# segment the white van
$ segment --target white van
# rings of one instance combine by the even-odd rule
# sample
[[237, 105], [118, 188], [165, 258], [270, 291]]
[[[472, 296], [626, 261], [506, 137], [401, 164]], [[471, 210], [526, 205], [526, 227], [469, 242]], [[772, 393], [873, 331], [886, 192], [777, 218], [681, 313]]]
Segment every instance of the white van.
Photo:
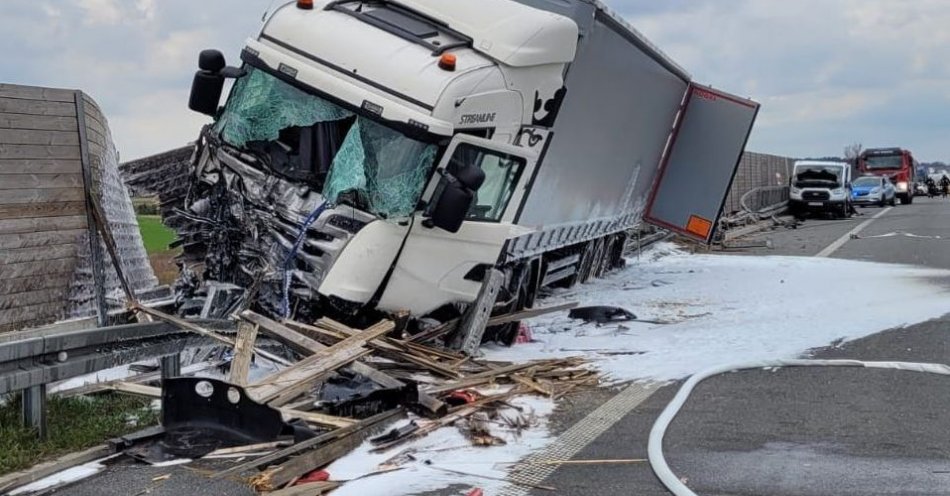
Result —
[[838, 218], [847, 218], [853, 213], [851, 187], [851, 168], [849, 164], [842, 162], [818, 161], [796, 161], [790, 180], [789, 205], [792, 214], [798, 217], [803, 217], [810, 212], [827, 212]]

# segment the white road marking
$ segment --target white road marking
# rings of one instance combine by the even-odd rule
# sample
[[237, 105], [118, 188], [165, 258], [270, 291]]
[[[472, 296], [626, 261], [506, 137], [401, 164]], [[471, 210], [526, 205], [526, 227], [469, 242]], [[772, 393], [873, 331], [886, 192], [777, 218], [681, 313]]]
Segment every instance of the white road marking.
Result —
[[[541, 483], [559, 467], [554, 464], [543, 464], [539, 462], [554, 460], [569, 460], [642, 403], [666, 383], [633, 383], [571, 427], [544, 449], [534, 453], [517, 465], [508, 476], [508, 481], [536, 485]], [[531, 491], [528, 487], [511, 484], [501, 491], [497, 496], [527, 496]]]
[[887, 207], [879, 212], [871, 218], [859, 224], [853, 229], [836, 240], [827, 247], [814, 256], [820, 258], [825, 258], [830, 256], [843, 246], [846, 242], [850, 240], [852, 236], [858, 234], [875, 220], [881, 217], [894, 208], [892, 207]]

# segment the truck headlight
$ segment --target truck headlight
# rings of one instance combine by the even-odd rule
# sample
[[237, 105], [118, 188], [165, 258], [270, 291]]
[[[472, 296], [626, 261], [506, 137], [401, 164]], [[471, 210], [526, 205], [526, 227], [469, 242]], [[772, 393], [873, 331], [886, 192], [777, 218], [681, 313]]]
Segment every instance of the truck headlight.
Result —
[[795, 187], [791, 187], [790, 190], [790, 195], [794, 196], [798, 196], [801, 195], [801, 189]]
[[896, 183], [896, 189], [901, 192], [907, 192], [908, 188], [908, 183], [903, 181]]

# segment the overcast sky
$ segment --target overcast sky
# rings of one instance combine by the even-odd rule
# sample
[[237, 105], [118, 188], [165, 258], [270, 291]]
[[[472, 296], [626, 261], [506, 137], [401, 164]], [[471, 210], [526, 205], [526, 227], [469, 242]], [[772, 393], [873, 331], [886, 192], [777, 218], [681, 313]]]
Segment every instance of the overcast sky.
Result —
[[[796, 157], [839, 155], [847, 143], [859, 142], [867, 146], [901, 146], [911, 149], [923, 161], [949, 159], [950, 124], [950, 1], [932, 0], [606, 0], [613, 7], [701, 81], [758, 100], [764, 105], [748, 149]], [[77, 0], [58, 2], [43, 0], [1, 0], [0, 5], [0, 46], [7, 47], [0, 61], [0, 82], [84, 89], [104, 107], [123, 160], [171, 149], [195, 138], [203, 118], [187, 110], [187, 97], [199, 50], [217, 46], [235, 63], [243, 40], [253, 34], [271, 0]]]

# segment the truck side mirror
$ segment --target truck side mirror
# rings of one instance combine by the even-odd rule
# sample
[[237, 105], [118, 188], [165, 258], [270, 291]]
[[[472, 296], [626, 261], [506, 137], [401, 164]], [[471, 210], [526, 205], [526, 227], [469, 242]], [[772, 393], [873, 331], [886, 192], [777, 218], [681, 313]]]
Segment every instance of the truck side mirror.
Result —
[[225, 79], [241, 77], [246, 74], [244, 70], [226, 66], [225, 56], [219, 50], [203, 50], [199, 56], [199, 68], [194, 77], [189, 102], [189, 108], [194, 111], [211, 116], [216, 115], [224, 84]]
[[437, 190], [436, 196], [429, 210], [430, 218], [425, 221], [426, 227], [438, 227], [452, 233], [457, 233], [468, 214], [475, 199], [475, 193], [481, 186], [485, 179], [485, 173], [478, 166], [470, 165], [459, 170], [454, 174], [444, 173]]

